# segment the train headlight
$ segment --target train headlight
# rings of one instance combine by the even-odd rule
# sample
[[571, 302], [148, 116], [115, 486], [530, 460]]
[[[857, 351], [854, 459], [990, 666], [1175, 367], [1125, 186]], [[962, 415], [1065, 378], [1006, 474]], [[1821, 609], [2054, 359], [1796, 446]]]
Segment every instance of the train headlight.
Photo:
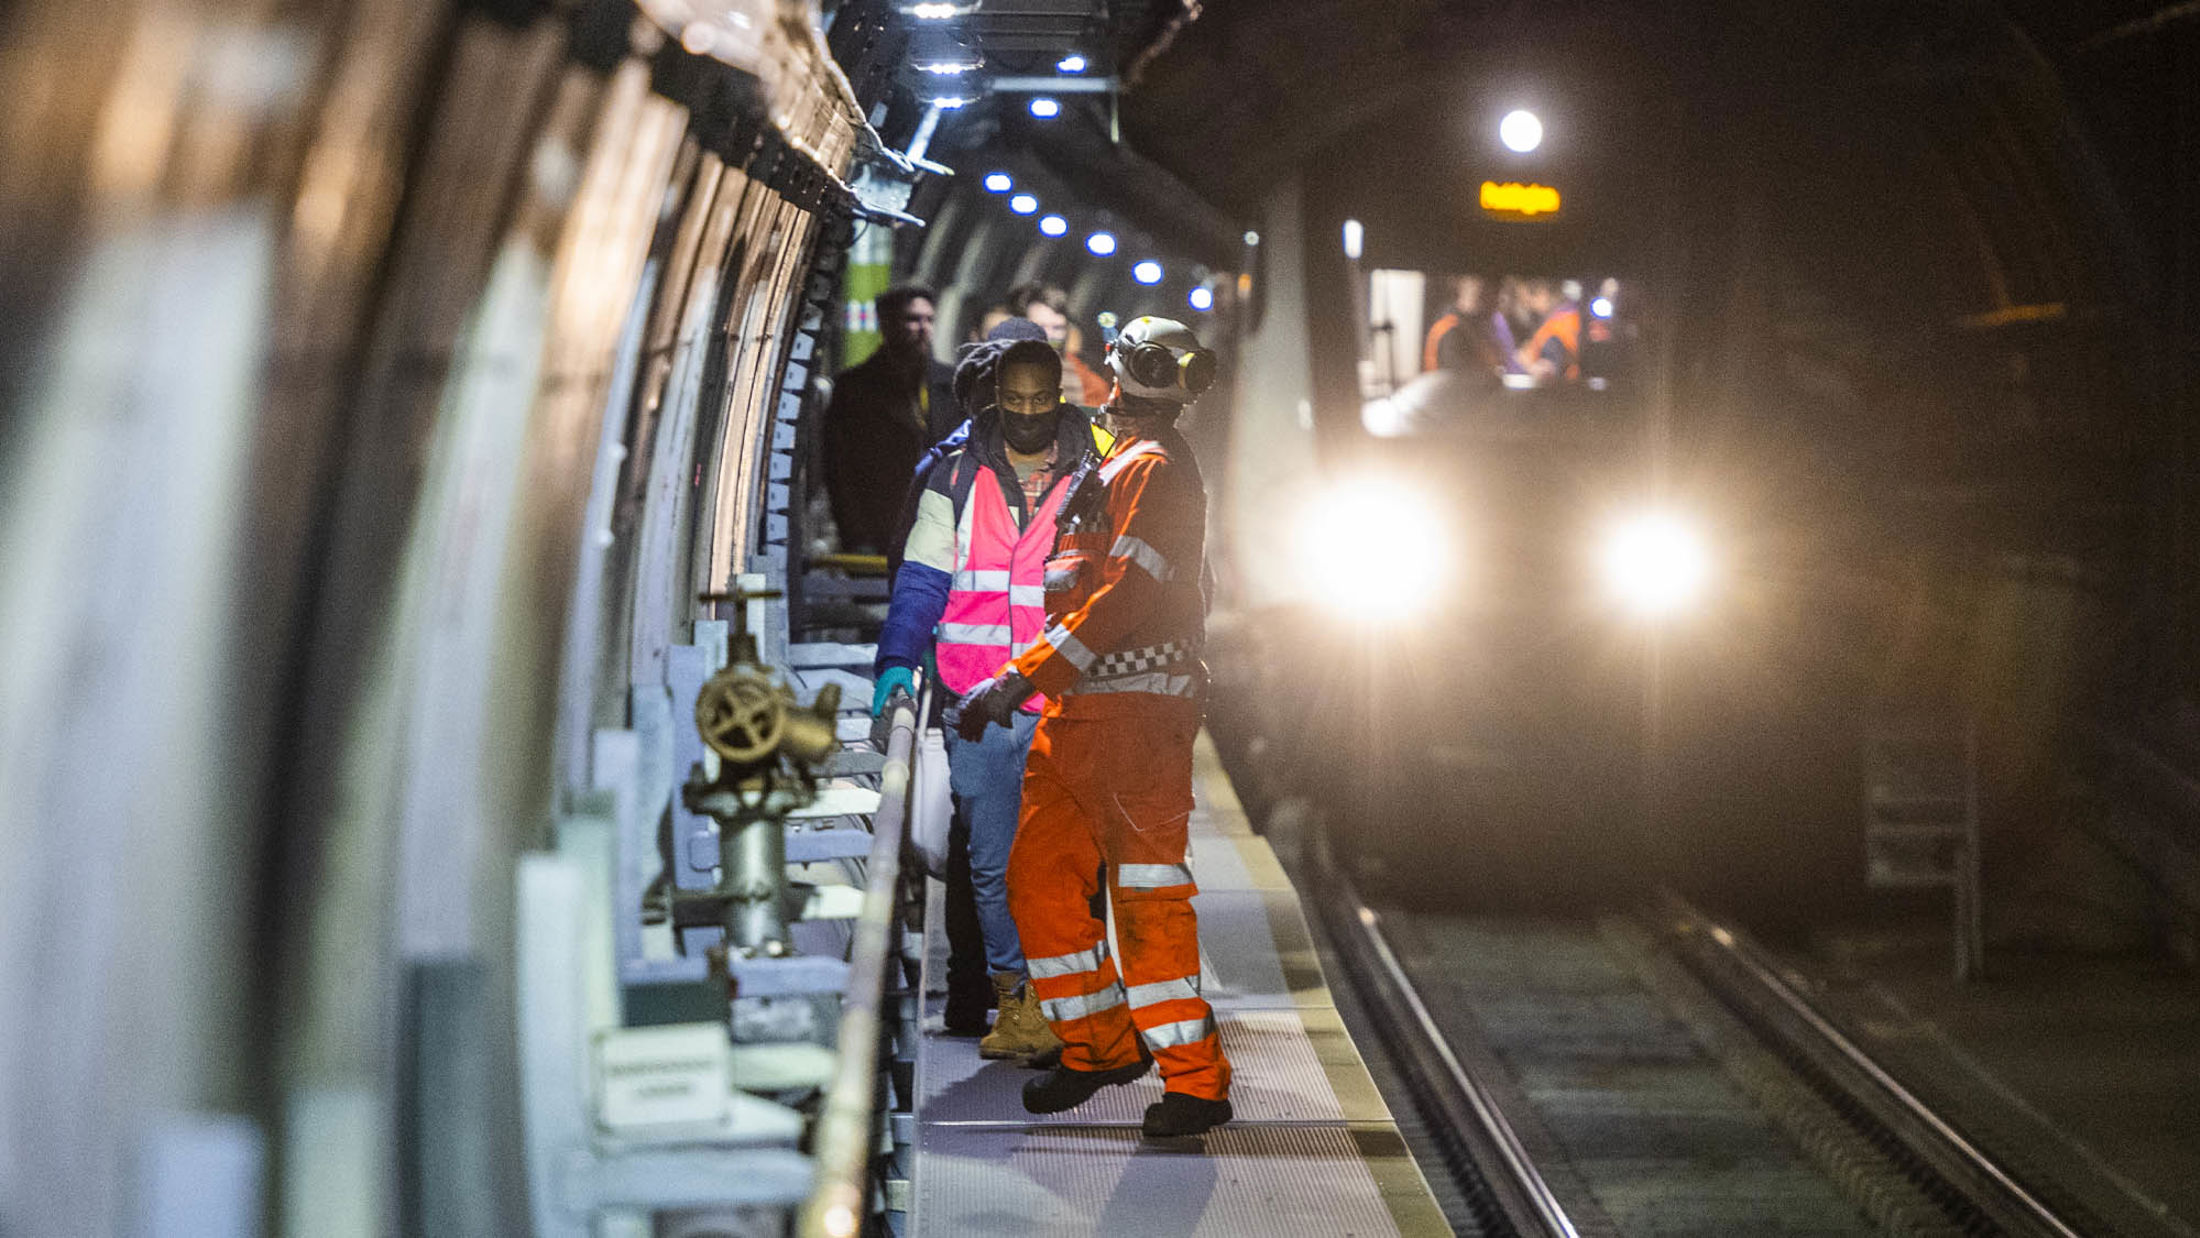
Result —
[[1672, 617], [1700, 603], [1708, 591], [1714, 567], [1709, 545], [1699, 528], [1685, 518], [1667, 511], [1639, 512], [1614, 524], [1604, 535], [1599, 561], [1605, 585], [1615, 600], [1640, 617], [1653, 620]]
[[1412, 484], [1393, 479], [1365, 477], [1339, 483], [1319, 493], [1304, 510], [1299, 532], [1303, 579], [1326, 610], [1359, 624], [1382, 626], [1423, 617], [1443, 595], [1453, 570], [1448, 520], [1442, 506]]

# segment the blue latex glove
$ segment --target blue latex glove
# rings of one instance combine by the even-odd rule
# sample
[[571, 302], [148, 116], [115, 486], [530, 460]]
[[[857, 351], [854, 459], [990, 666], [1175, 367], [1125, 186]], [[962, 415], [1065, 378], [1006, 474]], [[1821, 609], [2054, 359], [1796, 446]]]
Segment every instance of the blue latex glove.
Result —
[[873, 698], [873, 718], [883, 716], [887, 709], [896, 690], [908, 693], [913, 699], [915, 695], [914, 673], [909, 667], [888, 667], [874, 681]]

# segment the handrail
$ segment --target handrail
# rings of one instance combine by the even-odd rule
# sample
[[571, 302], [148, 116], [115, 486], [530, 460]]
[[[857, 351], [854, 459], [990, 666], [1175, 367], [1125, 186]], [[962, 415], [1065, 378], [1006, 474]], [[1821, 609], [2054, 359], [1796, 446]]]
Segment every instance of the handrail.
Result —
[[916, 703], [903, 698], [893, 707], [879, 806], [873, 818], [873, 839], [862, 912], [854, 927], [848, 987], [842, 1001], [837, 1062], [813, 1141], [816, 1183], [799, 1219], [797, 1232], [805, 1238], [852, 1238], [864, 1229], [871, 1198], [871, 1159], [878, 1142], [875, 1125], [880, 1088], [878, 1060], [883, 1031], [884, 990], [891, 958], [903, 843], [919, 713]]
[[888, 559], [885, 555], [835, 553], [814, 555], [807, 558], [806, 563], [809, 568], [839, 570], [856, 577], [883, 578], [887, 575]]

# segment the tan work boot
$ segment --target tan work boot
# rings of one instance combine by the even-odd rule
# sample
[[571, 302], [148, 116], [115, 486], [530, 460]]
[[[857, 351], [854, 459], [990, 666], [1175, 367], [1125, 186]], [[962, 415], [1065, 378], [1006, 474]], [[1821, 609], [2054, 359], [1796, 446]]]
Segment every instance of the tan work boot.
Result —
[[979, 1043], [980, 1056], [989, 1059], [1027, 1059], [1059, 1051], [1063, 1044], [1043, 1018], [1038, 1001], [1029, 984], [1016, 973], [993, 973], [998, 1011], [992, 1029]]

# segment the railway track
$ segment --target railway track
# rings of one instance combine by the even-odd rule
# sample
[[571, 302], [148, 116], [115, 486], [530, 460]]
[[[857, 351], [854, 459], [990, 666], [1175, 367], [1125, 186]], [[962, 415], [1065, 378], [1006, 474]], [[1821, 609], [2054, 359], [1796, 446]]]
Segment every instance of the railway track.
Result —
[[[1467, 938], [1456, 922], [1371, 907], [1311, 838], [1299, 865], [1328, 897], [1308, 901], [1366, 1024], [1417, 1113], [1425, 1157], [1440, 1159], [1479, 1234], [1534, 1238], [1745, 1233], [1968, 1235], [2057, 1238], [2107, 1231], [2078, 1205], [2036, 1188], [1898, 1080], [1814, 1006], [1801, 986], [1735, 927], [1719, 922], [1667, 891], [1641, 916], [1483, 927]], [[1604, 1081], [1587, 1087], [1544, 1081], [1545, 1102], [1495, 1064], [1546, 1051], [1576, 1056], [1549, 1069]], [[1508, 933], [1519, 940], [1509, 975], [1486, 974], [1463, 986], [1457, 971]], [[1569, 977], [1544, 998], [1501, 998], [1505, 984], [1537, 974]], [[1584, 967], [1606, 969], [1605, 981], [1584, 982]]]

